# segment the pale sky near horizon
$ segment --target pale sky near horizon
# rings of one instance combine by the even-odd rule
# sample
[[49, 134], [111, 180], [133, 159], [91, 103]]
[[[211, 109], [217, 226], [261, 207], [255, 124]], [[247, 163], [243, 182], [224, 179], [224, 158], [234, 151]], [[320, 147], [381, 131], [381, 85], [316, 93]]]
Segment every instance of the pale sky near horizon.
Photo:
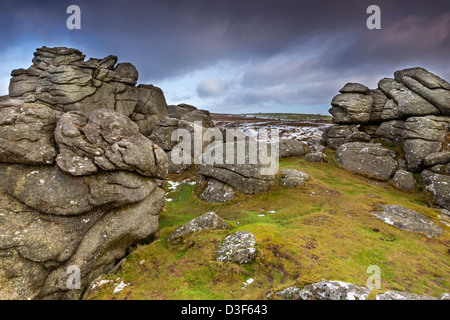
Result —
[[[392, 77], [396, 70], [408, 67], [421, 66], [450, 81], [450, 0], [421, 1], [401, 0], [380, 1], [352, 0], [188, 0], [128, 1], [120, 0], [22, 1], [2, 0], [0, 4], [0, 95], [7, 94], [11, 69], [29, 68], [36, 48], [44, 46], [63, 46], [80, 49], [88, 57], [100, 58], [112, 54], [117, 55], [120, 62], [132, 62], [139, 71], [139, 83], [154, 84], [162, 89], [169, 104], [188, 103], [209, 111], [227, 113], [286, 112], [327, 114], [332, 98], [346, 82], [360, 82], [372, 88], [384, 77]], [[366, 27], [367, 7], [376, 3], [381, 9], [381, 30], [370, 30]], [[81, 10], [81, 30], [67, 30], [67, 7], [72, 4], [78, 5]]]

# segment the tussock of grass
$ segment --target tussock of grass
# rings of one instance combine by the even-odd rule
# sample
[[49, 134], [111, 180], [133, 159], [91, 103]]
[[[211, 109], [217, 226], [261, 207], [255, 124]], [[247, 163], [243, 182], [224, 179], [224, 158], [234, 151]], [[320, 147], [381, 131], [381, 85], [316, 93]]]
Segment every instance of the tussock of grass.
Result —
[[[90, 299], [265, 299], [268, 292], [294, 285], [302, 286], [324, 280], [339, 280], [365, 286], [368, 278], [367, 268], [372, 264], [381, 268], [381, 291], [401, 290], [438, 297], [442, 293], [450, 291], [450, 257], [448, 250], [450, 243], [449, 229], [437, 221], [438, 211], [427, 206], [427, 195], [421, 191], [406, 193], [393, 187], [389, 183], [368, 179], [337, 167], [333, 161], [329, 163], [309, 163], [299, 158], [281, 159], [280, 168], [298, 169], [309, 174], [311, 178], [303, 188], [276, 187], [260, 195], [239, 195], [228, 204], [209, 204], [195, 198], [197, 185], [181, 184], [170, 196], [173, 200], [167, 204], [160, 216], [160, 227], [154, 243], [137, 247], [128, 257], [126, 262], [118, 273], [107, 278], [122, 280], [130, 285], [114, 295], [112, 282], [86, 297]], [[384, 223], [372, 216], [369, 212], [387, 204], [399, 204], [424, 214], [442, 227], [444, 231], [439, 239], [430, 239], [421, 234], [402, 231]], [[252, 232], [256, 235], [258, 255], [255, 261], [247, 265], [240, 265], [213, 261], [216, 247], [227, 234], [242, 230]], [[197, 233], [189, 238], [188, 245], [171, 246], [165, 241], [169, 234], [177, 227], [208, 211], [214, 211], [232, 226], [231, 230]], [[195, 169], [181, 177], [170, 177], [180, 181], [194, 177]], [[243, 282], [252, 277], [255, 282], [243, 287]], [[334, 152], [328, 150], [328, 155], [331, 160]]]

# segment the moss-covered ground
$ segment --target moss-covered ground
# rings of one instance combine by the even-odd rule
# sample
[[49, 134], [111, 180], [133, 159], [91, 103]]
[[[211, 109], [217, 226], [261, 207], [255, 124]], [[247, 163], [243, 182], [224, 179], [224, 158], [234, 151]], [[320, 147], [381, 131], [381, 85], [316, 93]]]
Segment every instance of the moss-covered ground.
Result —
[[[111, 281], [88, 294], [86, 299], [265, 299], [267, 293], [296, 284], [301, 286], [324, 280], [339, 280], [365, 286], [368, 278], [367, 267], [377, 265], [381, 271], [381, 291], [398, 290], [438, 297], [442, 293], [450, 291], [450, 229], [438, 221], [440, 211], [429, 207], [429, 197], [421, 190], [411, 193], [402, 192], [386, 182], [376, 181], [352, 173], [335, 165], [332, 151], [327, 151], [330, 163], [308, 163], [302, 158], [280, 159], [280, 168], [298, 169], [309, 174], [311, 178], [303, 188], [290, 188], [277, 185], [267, 192], [257, 195], [241, 195], [227, 204], [209, 204], [196, 198], [198, 185], [183, 183], [166, 196], [173, 200], [168, 202], [160, 216], [160, 225], [155, 242], [133, 248], [118, 273], [105, 277]], [[384, 204], [398, 204], [417, 211], [431, 219], [445, 230], [438, 239], [427, 238], [424, 234], [401, 231], [375, 218], [369, 213]], [[226, 235], [241, 230], [252, 232], [256, 236], [258, 252], [256, 260], [247, 265], [215, 262], [213, 258], [217, 246]], [[190, 237], [184, 245], [170, 246], [165, 240], [173, 230], [196, 217], [213, 210], [232, 226], [231, 230], [198, 233]], [[171, 176], [169, 181], [195, 181], [195, 169], [181, 175]], [[122, 290], [113, 294], [115, 286], [122, 281], [128, 285]], [[250, 285], [242, 284], [250, 278], [255, 279]]]

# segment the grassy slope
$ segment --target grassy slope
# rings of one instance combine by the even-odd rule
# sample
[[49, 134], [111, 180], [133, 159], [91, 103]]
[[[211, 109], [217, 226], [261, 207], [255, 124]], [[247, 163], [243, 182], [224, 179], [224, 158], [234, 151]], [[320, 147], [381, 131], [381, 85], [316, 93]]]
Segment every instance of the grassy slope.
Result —
[[[339, 168], [332, 161], [328, 164], [320, 163], [309, 163], [300, 158], [281, 159], [280, 167], [298, 169], [311, 175], [311, 179], [305, 187], [298, 189], [279, 186], [264, 194], [253, 196], [242, 195], [228, 204], [208, 204], [195, 198], [196, 186], [183, 184], [169, 196], [173, 201], [167, 203], [160, 217], [160, 230], [156, 241], [148, 245], [139, 246], [127, 257], [127, 261], [118, 273], [107, 278], [130, 283], [121, 292], [113, 294], [113, 283], [107, 284], [88, 296], [89, 299], [264, 299], [268, 292], [296, 284], [303, 285], [324, 280], [341, 280], [364, 286], [370, 274], [365, 273], [369, 265], [378, 265], [381, 270], [381, 291], [392, 290], [401, 290], [438, 297], [441, 293], [449, 291], [450, 257], [449, 253], [450, 241], [449, 229], [437, 221], [438, 211], [427, 207], [426, 196], [423, 192], [406, 193], [396, 189], [384, 182], [374, 181]], [[423, 235], [399, 230], [376, 219], [369, 212], [383, 204], [399, 204], [420, 212], [439, 224], [445, 231], [439, 239], [430, 239]], [[245, 229], [255, 234], [258, 244], [258, 259], [249, 265], [213, 262], [215, 248], [226, 234]], [[165, 239], [175, 228], [208, 211], [215, 211], [232, 226], [232, 230], [201, 233], [191, 237], [188, 245], [173, 247], [168, 246]], [[252, 277], [254, 282], [243, 289], [242, 283]], [[327, 151], [331, 161], [333, 156], [331, 151]]]

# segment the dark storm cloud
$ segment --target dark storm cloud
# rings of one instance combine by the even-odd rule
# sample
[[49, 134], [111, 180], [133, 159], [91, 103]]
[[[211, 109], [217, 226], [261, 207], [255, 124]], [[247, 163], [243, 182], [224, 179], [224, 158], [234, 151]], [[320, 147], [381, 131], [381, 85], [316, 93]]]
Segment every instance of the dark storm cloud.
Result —
[[[24, 44], [55, 46], [61, 44], [78, 48], [90, 57], [100, 57], [116, 53], [121, 61], [129, 61], [136, 65], [140, 73], [140, 80], [157, 84], [164, 80], [187, 76], [226, 60], [237, 66], [242, 65], [242, 75], [230, 83], [213, 74], [204, 79], [193, 79], [192, 92], [201, 98], [218, 97], [228, 94], [223, 101], [248, 105], [266, 100], [274, 101], [278, 104], [312, 104], [325, 103], [338, 90], [345, 76], [359, 75], [362, 80], [370, 80], [379, 75], [391, 76], [395, 68], [416, 65], [428, 67], [442, 76], [449, 78], [448, 57], [450, 53], [450, 5], [448, 0], [420, 1], [396, 0], [385, 1], [347, 0], [320, 1], [270, 0], [223, 0], [97, 1], [93, 0], [49, 1], [6, 1], [0, 2], [1, 39], [2, 47], [21, 46], [29, 50]], [[78, 4], [82, 11], [82, 30], [68, 31], [64, 24], [67, 18], [66, 9], [69, 4]], [[372, 4], [380, 5], [382, 12], [382, 30], [368, 30], [366, 26], [366, 8]], [[31, 60], [31, 52], [22, 52]], [[226, 82], [227, 91], [221, 87]]]

